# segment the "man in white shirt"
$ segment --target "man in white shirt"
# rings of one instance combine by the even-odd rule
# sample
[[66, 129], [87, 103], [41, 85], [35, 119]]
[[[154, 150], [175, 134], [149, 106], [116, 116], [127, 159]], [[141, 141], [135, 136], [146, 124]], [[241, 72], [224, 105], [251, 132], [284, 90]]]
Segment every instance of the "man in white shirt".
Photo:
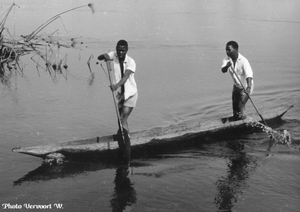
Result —
[[239, 120], [247, 118], [244, 113], [246, 104], [249, 98], [248, 95], [252, 94], [254, 86], [253, 79], [253, 72], [249, 62], [245, 57], [238, 52], [239, 45], [234, 41], [229, 41], [226, 45], [226, 53], [228, 57], [223, 60], [222, 71], [224, 74], [228, 71], [231, 75], [234, 83], [232, 94], [232, 100], [233, 116], [234, 120]]
[[[137, 87], [134, 77], [134, 74], [136, 70], [136, 63], [131, 57], [127, 55], [128, 49], [128, 43], [124, 40], [119, 40], [116, 46], [116, 51], [112, 51], [101, 55], [97, 58], [100, 60], [112, 61], [112, 70], [113, 74], [112, 79], [113, 83], [110, 87], [113, 92], [116, 92], [116, 96], [118, 101], [118, 105], [121, 123], [124, 131], [125, 137], [129, 136], [129, 130], [127, 120], [133, 109], [136, 105], [137, 100], [138, 96]], [[125, 142], [129, 141], [130, 146], [130, 141], [129, 137], [125, 138]], [[118, 139], [120, 148], [122, 148], [122, 144]], [[129, 148], [128, 144], [126, 142], [126, 148]], [[120, 136], [120, 129], [117, 134]]]

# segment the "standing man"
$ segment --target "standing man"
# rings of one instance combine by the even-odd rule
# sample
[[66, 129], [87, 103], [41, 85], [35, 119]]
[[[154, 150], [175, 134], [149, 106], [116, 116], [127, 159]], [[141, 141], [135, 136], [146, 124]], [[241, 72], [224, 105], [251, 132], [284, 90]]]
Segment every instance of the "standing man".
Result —
[[[138, 96], [137, 87], [134, 77], [134, 74], [136, 70], [136, 63], [132, 58], [127, 55], [128, 47], [128, 43], [124, 40], [119, 40], [116, 46], [116, 51], [112, 51], [101, 55], [97, 58], [100, 60], [112, 61], [113, 82], [110, 87], [112, 91], [116, 93], [116, 97], [118, 101], [118, 107], [120, 116], [120, 120], [123, 127], [124, 134], [123, 137], [125, 136], [125, 141], [120, 140], [121, 133], [119, 128], [118, 135], [118, 140], [119, 146], [125, 158], [130, 161], [131, 147], [130, 148], [129, 130], [127, 120], [133, 109], [136, 105], [137, 100]], [[124, 149], [128, 150], [127, 151], [127, 156], [124, 155]], [[124, 141], [126, 146], [124, 148]]]
[[232, 97], [233, 119], [236, 120], [241, 120], [246, 118], [244, 113], [246, 104], [249, 98], [248, 94], [251, 95], [254, 87], [253, 78], [253, 73], [252, 69], [248, 60], [237, 51], [239, 47], [237, 42], [233, 41], [229, 41], [226, 45], [226, 53], [228, 57], [223, 60], [222, 71], [225, 74], [228, 70], [231, 75], [233, 80], [234, 85], [233, 86]]

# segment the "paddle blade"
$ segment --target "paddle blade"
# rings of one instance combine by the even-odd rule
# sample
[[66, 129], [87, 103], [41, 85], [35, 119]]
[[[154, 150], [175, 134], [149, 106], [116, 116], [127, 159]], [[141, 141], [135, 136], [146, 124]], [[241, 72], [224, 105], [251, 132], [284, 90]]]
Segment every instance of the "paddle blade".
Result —
[[129, 134], [127, 130], [123, 128], [123, 130], [118, 129], [117, 138], [119, 146], [121, 157], [122, 162], [123, 162], [129, 165], [131, 160], [131, 143]]

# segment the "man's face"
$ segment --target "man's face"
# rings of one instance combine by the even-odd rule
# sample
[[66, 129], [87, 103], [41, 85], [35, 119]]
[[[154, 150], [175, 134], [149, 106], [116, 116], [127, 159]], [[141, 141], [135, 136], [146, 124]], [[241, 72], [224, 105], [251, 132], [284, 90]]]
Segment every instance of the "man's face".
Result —
[[236, 59], [238, 54], [238, 50], [234, 49], [231, 45], [227, 45], [226, 48], [226, 52], [227, 56], [233, 59]]
[[117, 54], [119, 59], [124, 60], [127, 52], [128, 50], [129, 49], [125, 46], [119, 45], [116, 47]]

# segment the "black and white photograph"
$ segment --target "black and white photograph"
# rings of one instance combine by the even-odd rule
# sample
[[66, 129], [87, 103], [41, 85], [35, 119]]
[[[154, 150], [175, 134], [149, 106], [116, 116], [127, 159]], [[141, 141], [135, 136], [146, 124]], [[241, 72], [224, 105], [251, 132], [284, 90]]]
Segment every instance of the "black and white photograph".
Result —
[[0, 211], [128, 212], [300, 212], [300, 207], [300, 37], [300, 0], [111, 0], [1, 0], [0, 11]]

